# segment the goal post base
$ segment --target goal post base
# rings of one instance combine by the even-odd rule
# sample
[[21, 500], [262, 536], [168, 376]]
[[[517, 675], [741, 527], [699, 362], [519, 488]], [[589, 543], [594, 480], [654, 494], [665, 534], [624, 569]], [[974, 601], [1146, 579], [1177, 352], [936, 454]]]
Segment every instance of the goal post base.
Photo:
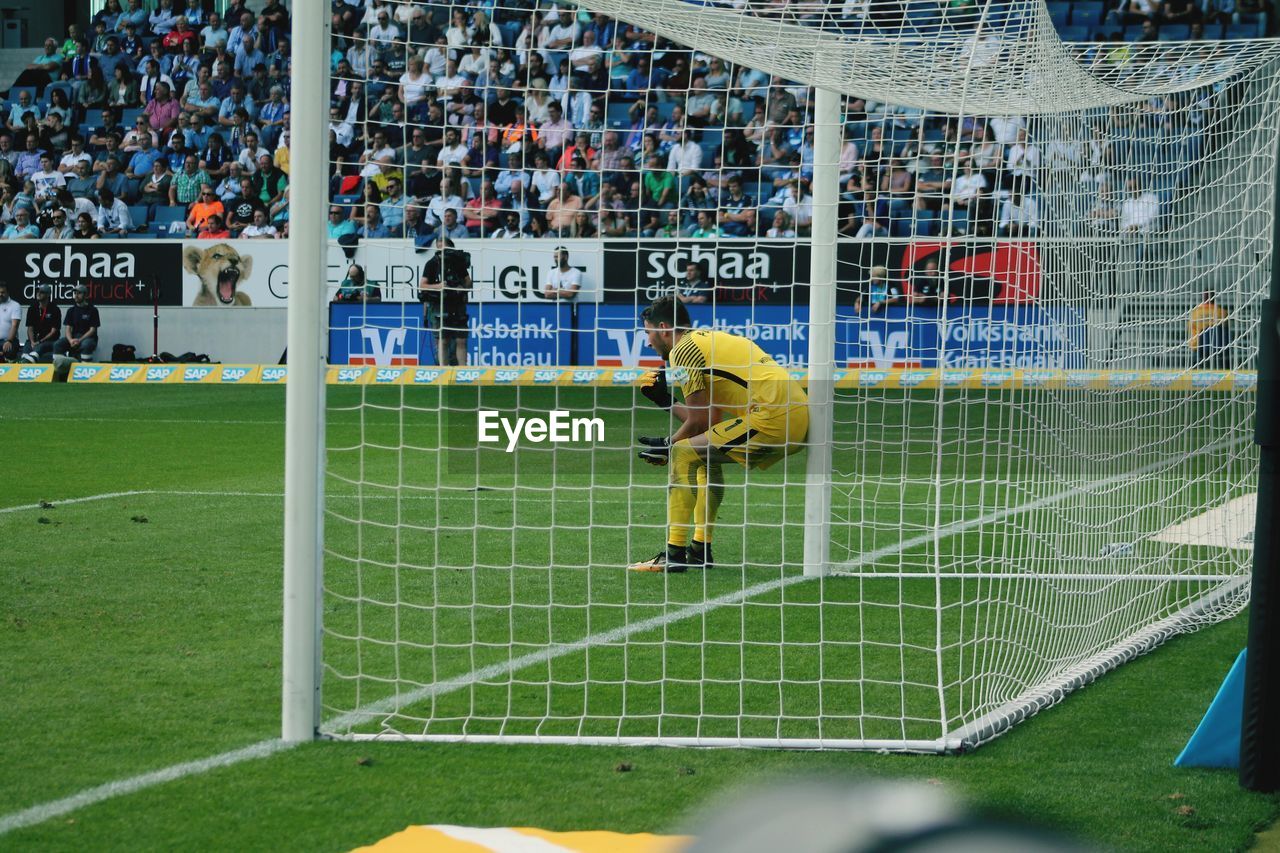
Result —
[[432, 734], [407, 734], [396, 732], [381, 733], [321, 734], [328, 739], [358, 742], [404, 742], [472, 744], [528, 744], [578, 746], [716, 748], [808, 750], [836, 750], [938, 754], [954, 750], [959, 744], [952, 739], [920, 740], [870, 739], [683, 737], [538, 736], [534, 735]]

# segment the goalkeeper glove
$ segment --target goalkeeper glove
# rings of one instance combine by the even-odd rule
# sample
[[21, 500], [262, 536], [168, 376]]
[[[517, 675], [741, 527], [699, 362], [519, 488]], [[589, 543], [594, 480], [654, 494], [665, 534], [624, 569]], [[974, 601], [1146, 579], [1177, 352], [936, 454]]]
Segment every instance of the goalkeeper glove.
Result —
[[666, 378], [665, 370], [660, 369], [648, 372], [641, 378], [641, 393], [659, 407], [668, 410], [672, 407], [673, 401]]
[[638, 455], [640, 459], [654, 465], [663, 466], [668, 464], [670, 449], [670, 437], [657, 437], [637, 436], [639, 443], [645, 447]]

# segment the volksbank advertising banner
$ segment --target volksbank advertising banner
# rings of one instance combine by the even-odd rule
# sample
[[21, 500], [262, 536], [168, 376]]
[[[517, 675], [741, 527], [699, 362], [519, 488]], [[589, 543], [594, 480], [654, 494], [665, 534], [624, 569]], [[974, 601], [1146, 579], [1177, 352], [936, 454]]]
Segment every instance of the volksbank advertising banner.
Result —
[[1069, 308], [1025, 304], [963, 307], [954, 306], [943, 309], [894, 305], [875, 315], [837, 314], [837, 365], [883, 369], [919, 367], [1076, 369], [1085, 366], [1085, 314]]
[[[574, 307], [567, 303], [490, 302], [469, 305], [469, 364], [479, 366], [544, 366], [567, 365], [571, 360]], [[436, 364], [434, 337], [424, 330], [424, 312], [421, 304], [413, 303], [334, 304], [330, 306], [329, 363], [333, 364], [394, 365]], [[587, 313], [591, 306], [577, 306], [579, 314]]]
[[[713, 306], [693, 304], [689, 306], [693, 326], [714, 328], [751, 338], [780, 364], [787, 366], [803, 366], [806, 362], [808, 343], [807, 327], [808, 306], [761, 305], [753, 307], [737, 306]], [[662, 363], [656, 352], [648, 347], [645, 333], [634, 306], [603, 304], [595, 307], [595, 325], [589, 325], [580, 317], [580, 328], [588, 330], [581, 334], [578, 352], [581, 363], [618, 367], [657, 366]]]
[[[895, 305], [878, 314], [855, 314], [851, 306], [841, 306], [835, 319], [837, 366], [885, 369], [897, 367], [1011, 368], [1076, 369], [1084, 366], [1085, 316], [1068, 308], [1028, 305], [937, 308]], [[469, 363], [478, 366], [568, 366], [576, 338], [577, 364], [628, 368], [659, 365], [657, 354], [648, 345], [634, 306], [607, 304], [485, 303], [470, 305]], [[424, 331], [420, 304], [394, 304], [332, 304], [329, 354], [331, 364], [384, 365], [434, 364], [432, 337]], [[801, 367], [807, 363], [808, 306], [692, 306], [690, 315], [695, 327], [710, 327], [747, 336], [783, 366]]]

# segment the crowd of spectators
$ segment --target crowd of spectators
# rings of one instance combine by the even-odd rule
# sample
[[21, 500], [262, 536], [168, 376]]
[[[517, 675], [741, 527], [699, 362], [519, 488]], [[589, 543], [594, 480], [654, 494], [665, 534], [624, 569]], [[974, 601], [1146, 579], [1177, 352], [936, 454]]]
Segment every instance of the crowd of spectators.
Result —
[[[406, 236], [426, 245], [438, 237], [792, 237], [808, 235], [814, 217], [812, 89], [680, 47], [637, 27], [538, 0], [501, 0], [497, 4], [332, 0], [329, 237], [342, 241]], [[244, 0], [231, 0], [221, 15], [202, 0], [109, 0], [90, 20], [71, 25], [63, 42], [51, 37], [8, 93], [0, 136], [0, 225], [4, 239], [166, 236], [273, 238], [288, 235], [290, 74], [289, 7], [279, 0], [248, 10]], [[1181, 172], [1175, 165], [1156, 181], [1140, 181], [1134, 150], [1188, 135], [1186, 101], [1173, 96], [1091, 119], [1092, 137], [1054, 142], [1023, 118], [938, 117], [849, 96], [840, 159], [839, 232], [846, 236], [1031, 235], [1039, 230], [1041, 195], [1059, 172], [1093, 184], [1095, 201], [1077, 219], [1104, 234], [1153, 230]], [[998, 61], [999, 44], [985, 46], [987, 61]], [[1134, 2], [1116, 8], [1122, 27]]]
[[[805, 237], [812, 226], [813, 129], [811, 88], [680, 47], [635, 26], [546, 3], [506, 2], [494, 7], [371, 1], [367, 5], [335, 3], [330, 110], [331, 235], [357, 237], [407, 236], [426, 243], [437, 237]], [[1054, 133], [1016, 116], [948, 118], [852, 97], [844, 98], [844, 137], [840, 157], [839, 232], [850, 237], [897, 237], [963, 234], [1018, 237], [1040, 232], [1039, 197], [1055, 184], [1079, 196], [1080, 181], [1091, 182], [1096, 202], [1075, 213], [1080, 227], [1102, 234], [1151, 232], [1196, 148], [1187, 142], [1188, 96], [1172, 96], [1105, 114]], [[1117, 51], [1105, 51], [1089, 60], [1100, 63], [1128, 61]], [[998, 61], [1000, 46], [987, 44], [986, 61]], [[1173, 163], [1158, 148], [1181, 145]], [[1147, 169], [1151, 157], [1166, 157], [1163, 167]]]
[[272, 237], [288, 233], [288, 122], [290, 78], [289, 11], [280, 0], [268, 0], [252, 13], [242, 0], [231, 0], [220, 15], [203, 0], [110, 0], [88, 20], [70, 24], [64, 40], [49, 38], [8, 91], [0, 123], [0, 232], [4, 239], [92, 239], [129, 236]]

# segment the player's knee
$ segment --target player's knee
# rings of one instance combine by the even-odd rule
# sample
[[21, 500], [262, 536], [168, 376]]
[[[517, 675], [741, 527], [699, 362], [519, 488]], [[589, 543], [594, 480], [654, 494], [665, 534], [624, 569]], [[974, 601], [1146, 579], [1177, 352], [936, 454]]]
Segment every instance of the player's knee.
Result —
[[697, 470], [701, 465], [701, 459], [699, 453], [688, 439], [684, 439], [671, 445], [670, 466], [670, 475], [672, 483], [686, 485], [696, 482]]

